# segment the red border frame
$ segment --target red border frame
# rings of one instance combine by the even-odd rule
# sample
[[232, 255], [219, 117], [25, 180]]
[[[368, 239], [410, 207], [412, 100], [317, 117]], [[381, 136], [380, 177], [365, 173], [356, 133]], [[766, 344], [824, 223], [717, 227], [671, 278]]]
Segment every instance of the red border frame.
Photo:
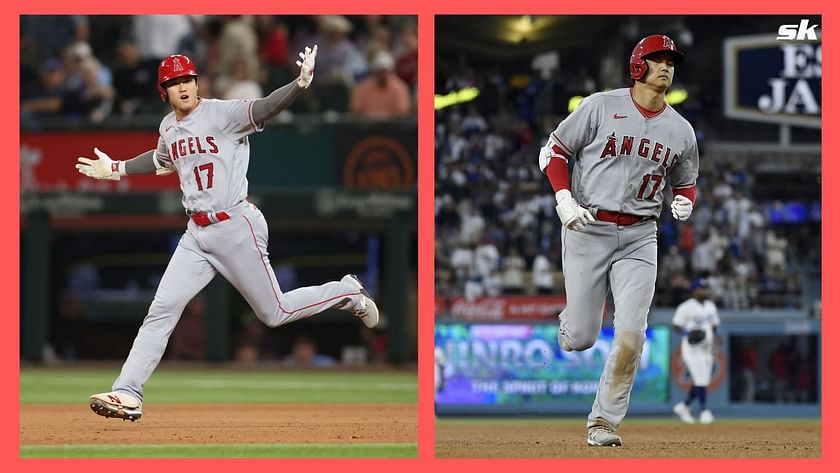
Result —
[[[827, 1], [802, 0], [798, 2], [747, 0], [740, 1], [710, 0], [687, 5], [602, 0], [597, 3], [525, 0], [507, 3], [472, 0], [407, 0], [401, 4], [390, 0], [359, 0], [352, 2], [313, 0], [299, 3], [255, 0], [244, 5], [228, 1], [206, 0], [198, 4], [150, 0], [135, 5], [108, 0], [85, 1], [83, 6], [71, 2], [14, 0], [3, 3], [0, 27], [4, 47], [14, 59], [8, 70], [19, 70], [19, 47], [19, 19], [20, 14], [93, 14], [186, 13], [222, 13], [351, 14], [377, 13], [418, 15], [419, 35], [418, 138], [419, 300], [418, 459], [391, 460], [21, 460], [19, 456], [19, 232], [15, 229], [3, 231], [2, 260], [7, 261], [2, 274], [7, 326], [2, 332], [2, 371], [8, 381], [0, 392], [2, 435], [0, 462], [13, 471], [107, 471], [117, 473], [183, 469], [228, 472], [234, 469], [372, 472], [398, 469], [403, 473], [419, 471], [456, 472], [467, 468], [509, 473], [513, 469], [551, 470], [618, 469], [625, 471], [664, 469], [683, 472], [753, 468], [766, 472], [805, 468], [829, 471], [839, 455], [831, 448], [838, 428], [829, 420], [838, 417], [832, 400], [837, 396], [837, 385], [832, 376], [823, 376], [823, 457], [819, 459], [735, 459], [614, 459], [434, 460], [434, 426], [432, 376], [434, 293], [433, 265], [434, 217], [433, 211], [434, 175], [433, 144], [434, 14], [717, 14], [721, 13], [784, 14], [819, 13], [823, 19], [823, 82], [830, 85], [837, 69], [832, 24], [837, 15]], [[19, 202], [19, 175], [15, 156], [19, 151], [19, 116], [14, 106], [5, 109], [5, 160], [16, 164], [1, 168], [3, 202]], [[832, 88], [823, 88], [823, 136], [835, 136], [837, 101]], [[831, 291], [824, 291], [823, 312], [830, 315], [824, 319], [823, 333], [833, 334], [837, 327]], [[3, 75], [3, 92], [11, 105], [19, 102], [18, 73]], [[836, 235], [837, 208], [823, 204], [823, 238]], [[837, 345], [823, 342], [823, 367], [837, 358]], [[837, 278], [833, 264], [825, 264], [823, 272], [824, 287], [828, 288]], [[837, 169], [833, 159], [823, 161], [823, 170], [831, 182]], [[823, 185], [823, 202], [829, 204], [836, 198], [837, 189]], [[834, 246], [824, 246], [824, 262], [838, 261]]]

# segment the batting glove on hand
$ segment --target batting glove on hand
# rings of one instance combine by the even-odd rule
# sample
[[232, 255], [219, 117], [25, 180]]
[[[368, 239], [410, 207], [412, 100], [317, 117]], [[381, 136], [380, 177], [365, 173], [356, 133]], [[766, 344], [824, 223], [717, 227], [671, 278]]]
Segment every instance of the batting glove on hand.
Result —
[[93, 148], [95, 153], [99, 159], [95, 160], [83, 157], [78, 157], [79, 163], [76, 164], [76, 169], [83, 175], [99, 180], [120, 180], [120, 174], [115, 168], [116, 162], [111, 159], [106, 153], [102, 152], [97, 148]]
[[672, 214], [675, 219], [681, 221], [686, 221], [690, 216], [693, 210], [693, 205], [690, 199], [681, 195], [675, 195], [671, 205]]
[[555, 194], [557, 203], [555, 209], [561, 221], [565, 227], [571, 230], [578, 231], [582, 230], [587, 224], [596, 221], [587, 209], [580, 207], [571, 195], [570, 191], [566, 189], [562, 189]]
[[305, 89], [309, 87], [314, 77], [315, 60], [317, 55], [318, 48], [317, 44], [312, 47], [314, 48], [306, 47], [303, 53], [298, 53], [301, 59], [295, 62], [300, 68], [300, 74], [297, 80], [297, 82], [300, 87]]

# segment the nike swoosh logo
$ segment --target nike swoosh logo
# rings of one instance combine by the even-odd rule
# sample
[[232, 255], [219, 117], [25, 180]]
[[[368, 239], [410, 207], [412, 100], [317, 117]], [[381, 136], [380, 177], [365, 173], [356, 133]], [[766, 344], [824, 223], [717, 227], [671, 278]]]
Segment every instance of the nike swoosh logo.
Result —
[[616, 119], [621, 119], [626, 118], [628, 117], [624, 115], [614, 114], [613, 118]]
[[165, 130], [165, 132], [167, 132], [175, 125], [172, 125], [168, 126]]

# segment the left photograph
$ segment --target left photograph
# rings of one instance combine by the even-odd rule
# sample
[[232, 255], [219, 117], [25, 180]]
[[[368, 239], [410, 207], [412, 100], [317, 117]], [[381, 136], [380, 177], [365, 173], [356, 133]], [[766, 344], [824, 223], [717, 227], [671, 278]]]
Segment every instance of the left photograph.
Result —
[[417, 17], [401, 15], [227, 15], [43, 16], [20, 16], [20, 456], [26, 458], [230, 457], [301, 458], [417, 457]]

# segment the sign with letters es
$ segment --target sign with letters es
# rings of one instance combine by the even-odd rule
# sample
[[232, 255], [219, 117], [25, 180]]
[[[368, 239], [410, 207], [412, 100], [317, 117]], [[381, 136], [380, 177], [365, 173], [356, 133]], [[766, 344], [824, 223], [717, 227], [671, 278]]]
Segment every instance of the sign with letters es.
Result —
[[[822, 58], [821, 37], [812, 25], [782, 25], [778, 34], [737, 37], [724, 40], [724, 97], [725, 105], [724, 112], [726, 117], [760, 122], [784, 124], [815, 128], [821, 128], [821, 72]], [[796, 27], [789, 33], [784, 26]]]

